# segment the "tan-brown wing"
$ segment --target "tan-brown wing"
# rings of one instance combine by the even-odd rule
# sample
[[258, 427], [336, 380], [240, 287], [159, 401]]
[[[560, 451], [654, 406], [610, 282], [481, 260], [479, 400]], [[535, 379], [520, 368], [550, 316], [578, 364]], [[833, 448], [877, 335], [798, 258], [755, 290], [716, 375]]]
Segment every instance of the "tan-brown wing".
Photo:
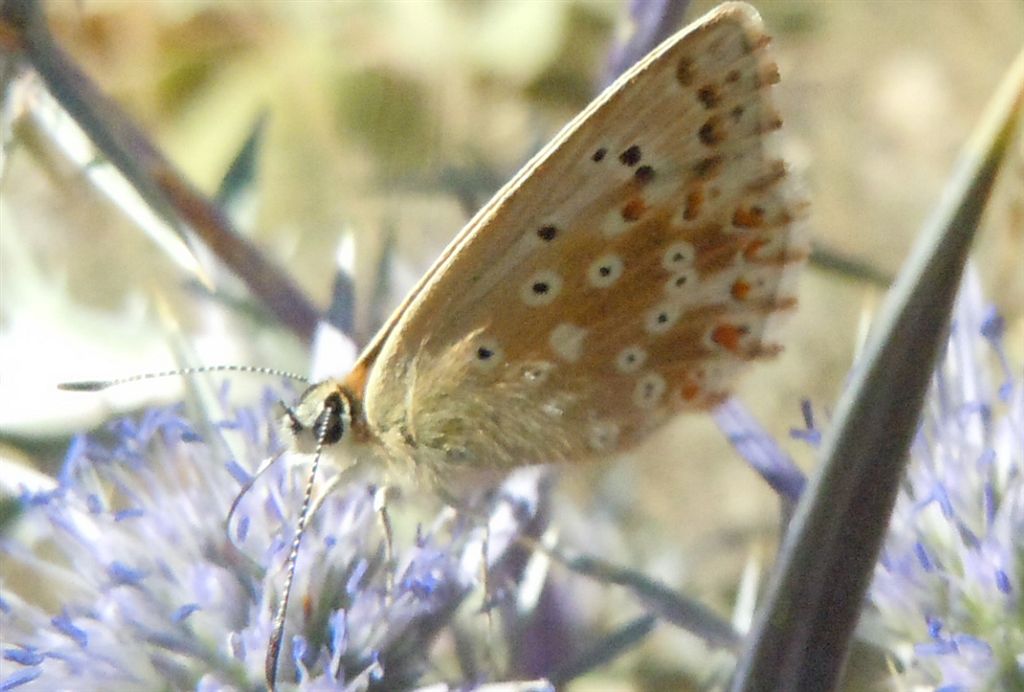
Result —
[[790, 188], [783, 163], [772, 152], [769, 135], [782, 125], [768, 94], [778, 77], [757, 12], [741, 2], [723, 5], [673, 37], [615, 83], [555, 138], [474, 218], [424, 278], [364, 357], [366, 415], [370, 429], [389, 448], [440, 474], [446, 466], [499, 466], [578, 459], [625, 449], [674, 412], [719, 402], [743, 363], [779, 350], [767, 335], [775, 317], [795, 304], [789, 278], [807, 252], [795, 228], [801, 209]]

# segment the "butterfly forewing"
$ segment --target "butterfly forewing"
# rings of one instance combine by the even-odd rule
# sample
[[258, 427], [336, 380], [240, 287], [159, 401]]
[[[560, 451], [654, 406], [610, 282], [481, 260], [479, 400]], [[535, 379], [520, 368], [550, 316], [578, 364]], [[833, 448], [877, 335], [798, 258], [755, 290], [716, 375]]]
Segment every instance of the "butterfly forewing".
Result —
[[591, 458], [624, 450], [676, 411], [707, 407], [721, 400], [743, 362], [778, 352], [766, 333], [777, 315], [794, 305], [790, 276], [807, 253], [797, 227], [802, 206], [793, 195], [783, 163], [772, 152], [770, 134], [782, 124], [768, 97], [777, 75], [757, 13], [747, 5], [728, 3], [671, 38], [609, 88], [546, 147], [467, 226], [413, 292], [363, 358], [349, 386], [364, 397], [367, 431], [389, 453], [442, 476], [448, 467], [496, 467]]

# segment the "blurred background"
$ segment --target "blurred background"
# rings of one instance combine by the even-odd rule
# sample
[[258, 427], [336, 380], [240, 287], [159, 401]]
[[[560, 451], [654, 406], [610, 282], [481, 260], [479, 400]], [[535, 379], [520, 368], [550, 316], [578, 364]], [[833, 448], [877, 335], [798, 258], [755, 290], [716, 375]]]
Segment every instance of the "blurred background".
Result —
[[[255, 127], [261, 131], [251, 184], [235, 210], [239, 226], [325, 310], [331, 299], [340, 237], [350, 231], [356, 246], [357, 337], [363, 341], [475, 210], [596, 93], [610, 49], [629, 32], [626, 2], [523, 1], [295, 2], [110, 1], [48, 2], [47, 13], [58, 41], [201, 189], [212, 194]], [[213, 298], [148, 238], [35, 128], [16, 116], [43, 100], [39, 83], [27, 77], [7, 92], [3, 113], [5, 157], [0, 186], [0, 425], [3, 461], [54, 473], [71, 433], [97, 426], [110, 415], [180, 396], [180, 381], [89, 396], [57, 392], [56, 382], [135, 374], [189, 364], [239, 363], [310, 372], [310, 346], [279, 325], [236, 281], [199, 250], [218, 291]], [[811, 231], [817, 243], [867, 263], [883, 275], [895, 273], [939, 195], [957, 154], [1024, 37], [1024, 4], [1009, 0], [963, 2], [758, 2], [783, 76], [774, 93], [784, 120], [784, 155], [803, 180], [812, 203]], [[561, 472], [559, 512], [565, 541], [634, 567], [705, 601], [727, 616], [744, 568], [769, 563], [779, 528], [778, 501], [732, 449], [707, 416], [676, 421], [627, 458]], [[814, 463], [807, 446], [789, 438], [790, 428], [801, 427], [800, 401], [808, 398], [823, 415], [836, 400], [882, 288], [867, 281], [810, 267], [801, 279], [801, 309], [788, 325], [783, 356], [750, 372], [736, 394], [806, 470]], [[1009, 322], [1008, 346], [1024, 351], [1024, 162], [1018, 161], [997, 190], [976, 253], [982, 281]], [[639, 669], [655, 669], [683, 635], [661, 631], [648, 647], [596, 686], [628, 681]], [[376, 307], [370, 300], [383, 253], [391, 253], [389, 287]], [[262, 384], [232, 377], [238, 399]], [[715, 4], [694, 1], [686, 17], [694, 19]]]

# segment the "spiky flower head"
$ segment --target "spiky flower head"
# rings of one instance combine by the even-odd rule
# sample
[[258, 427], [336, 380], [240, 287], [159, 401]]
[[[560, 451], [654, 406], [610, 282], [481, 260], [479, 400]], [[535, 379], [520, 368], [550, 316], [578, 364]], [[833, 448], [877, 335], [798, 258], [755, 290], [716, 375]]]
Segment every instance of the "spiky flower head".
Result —
[[[122, 420], [112, 425], [107, 445], [82, 435], [72, 444], [56, 488], [23, 494], [24, 513], [16, 536], [2, 539], [6, 577], [0, 601], [3, 656], [0, 689], [166, 689], [260, 689], [264, 684], [264, 662], [303, 486], [304, 466], [280, 461], [255, 480], [249, 474], [260, 462], [280, 451], [272, 409], [276, 397], [268, 395], [259, 410], [232, 408], [222, 393], [219, 413], [201, 434], [174, 408], [153, 409], [138, 421]], [[399, 544], [394, 566], [386, 565], [379, 514], [370, 488], [359, 482], [326, 493], [310, 525], [299, 556], [279, 680], [308, 690], [410, 687], [420, 676], [435, 638], [480, 577], [484, 523], [443, 511], [411, 541]], [[489, 557], [500, 554], [530, 511], [530, 500], [520, 495], [516, 501], [499, 503], [489, 517]], [[241, 499], [229, 530], [224, 526], [229, 507], [245, 484], [255, 481]]]

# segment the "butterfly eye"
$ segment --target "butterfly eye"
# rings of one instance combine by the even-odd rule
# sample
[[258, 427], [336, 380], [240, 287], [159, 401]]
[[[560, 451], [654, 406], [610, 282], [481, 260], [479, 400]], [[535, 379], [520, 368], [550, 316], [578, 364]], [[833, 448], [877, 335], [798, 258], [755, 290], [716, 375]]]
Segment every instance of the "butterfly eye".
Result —
[[316, 420], [314, 428], [314, 433], [317, 440], [326, 446], [338, 443], [345, 433], [347, 406], [340, 393], [336, 391], [326, 397], [323, 403], [323, 408]]
[[317, 445], [331, 446], [341, 442], [350, 425], [351, 417], [351, 407], [349, 394], [335, 383], [328, 381], [310, 387], [300, 397], [295, 407], [285, 407], [284, 426], [294, 435], [298, 448], [304, 453], [313, 453]]

